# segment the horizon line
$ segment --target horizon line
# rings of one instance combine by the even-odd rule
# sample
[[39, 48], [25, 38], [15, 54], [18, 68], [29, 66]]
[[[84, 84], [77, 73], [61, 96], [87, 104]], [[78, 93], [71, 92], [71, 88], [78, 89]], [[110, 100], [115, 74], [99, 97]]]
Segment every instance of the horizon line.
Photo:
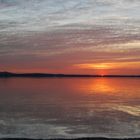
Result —
[[20, 73], [4, 71], [0, 71], [0, 77], [72, 77], [70, 78], [75, 77], [140, 77], [140, 73], [139, 75], [135, 75], [127, 74], [128, 75], [120, 74], [115, 75], [111, 74], [104, 75], [96, 74], [70, 74], [54, 73]]

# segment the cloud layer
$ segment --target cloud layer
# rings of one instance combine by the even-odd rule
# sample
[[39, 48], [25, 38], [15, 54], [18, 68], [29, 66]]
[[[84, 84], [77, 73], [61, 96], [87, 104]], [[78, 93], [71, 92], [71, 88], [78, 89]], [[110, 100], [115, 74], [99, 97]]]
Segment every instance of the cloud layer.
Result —
[[[69, 72], [79, 72], [79, 69], [74, 67], [75, 65], [84, 64], [92, 64], [96, 63], [100, 64], [105, 63], [110, 63], [117, 64], [121, 62], [124, 63], [130, 63], [130, 69], [127, 73], [139, 73], [140, 65], [140, 19], [139, 14], [140, 10], [140, 1], [138, 0], [89, 0], [77, 0], [79, 1], [71, 0], [24, 0], [20, 1], [18, 0], [0, 0], [0, 65], [1, 69], [8, 70], [12, 69], [19, 71], [23, 69], [30, 70], [44, 71], [55, 72], [64, 72], [69, 69]], [[137, 67], [131, 70], [132, 65], [135, 65], [137, 62]]]

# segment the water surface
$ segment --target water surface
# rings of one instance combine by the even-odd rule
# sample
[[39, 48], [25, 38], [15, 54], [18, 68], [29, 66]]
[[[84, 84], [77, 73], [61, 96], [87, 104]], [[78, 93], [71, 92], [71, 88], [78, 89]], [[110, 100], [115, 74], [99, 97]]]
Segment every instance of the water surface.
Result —
[[102, 136], [109, 137], [140, 137], [140, 78], [1, 78], [0, 81], [0, 138], [6, 137], [10, 137], [39, 138], [55, 138], [90, 137]]

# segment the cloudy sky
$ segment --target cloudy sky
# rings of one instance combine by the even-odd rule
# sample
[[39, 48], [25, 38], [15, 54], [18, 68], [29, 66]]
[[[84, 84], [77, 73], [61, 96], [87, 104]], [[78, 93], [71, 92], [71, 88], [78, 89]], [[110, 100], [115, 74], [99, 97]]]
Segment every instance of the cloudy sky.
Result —
[[34, 72], [57, 73], [69, 73], [92, 74], [140, 74], [140, 4], [140, 0], [0, 0], [0, 71], [25, 72]]

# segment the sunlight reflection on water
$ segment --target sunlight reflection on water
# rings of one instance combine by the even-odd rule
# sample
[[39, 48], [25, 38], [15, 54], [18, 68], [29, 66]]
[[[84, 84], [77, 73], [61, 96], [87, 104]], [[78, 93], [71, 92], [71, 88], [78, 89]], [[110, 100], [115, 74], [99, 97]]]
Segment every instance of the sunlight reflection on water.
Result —
[[40, 79], [34, 78], [10, 78], [8, 79], [0, 79], [0, 137], [16, 137], [39, 138], [63, 138], [95, 136], [118, 137], [140, 137], [140, 86], [139, 88], [140, 78], [60, 78], [62, 79], [54, 78], [44, 78]]

